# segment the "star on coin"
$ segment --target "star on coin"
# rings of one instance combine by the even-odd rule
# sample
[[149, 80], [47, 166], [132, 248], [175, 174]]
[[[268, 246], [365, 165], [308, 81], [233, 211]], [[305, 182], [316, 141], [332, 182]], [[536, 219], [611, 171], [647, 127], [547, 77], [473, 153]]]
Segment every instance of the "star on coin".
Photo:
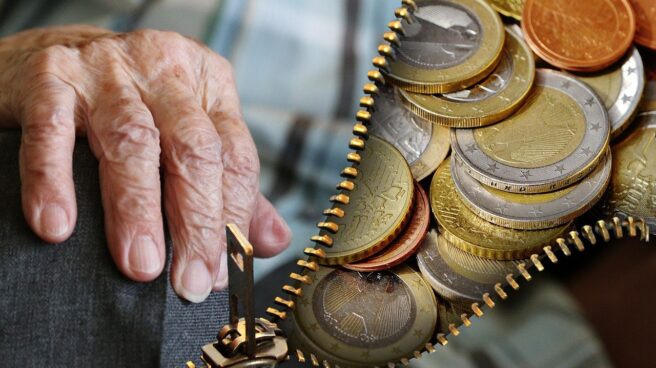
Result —
[[530, 209], [529, 214], [533, 215], [535, 217], [539, 217], [537, 216], [543, 214], [543, 211], [542, 211], [540, 206], [533, 206], [531, 210]]
[[330, 347], [330, 349], [334, 351], [338, 351], [340, 348], [340, 347], [337, 343], [333, 343]]
[[307, 298], [306, 297], [302, 297], [299, 302], [302, 306], [308, 306], [310, 304]]
[[629, 75], [634, 73], [636, 72], [636, 68], [632, 67], [629, 67], [627, 70], [627, 74], [629, 74]]
[[530, 172], [530, 170], [521, 170], [521, 175], [519, 175], [523, 177], [527, 180], [533, 175]]
[[588, 147], [584, 147], [586, 148], [581, 149], [581, 153], [587, 156], [591, 155], [592, 154], [592, 150]]
[[595, 131], [595, 132], [599, 130], [600, 128], [601, 130], [601, 127], [599, 123], [596, 123], [591, 126], [591, 130]]
[[318, 330], [319, 329], [319, 325], [316, 322], [312, 324], [309, 327], [309, 328], [312, 332], [313, 330], [313, 332]]
[[496, 209], [496, 211], [503, 215], [505, 214], [506, 210], [508, 210], [508, 205], [507, 203], [503, 203], [503, 205], [498, 206]]
[[466, 149], [466, 152], [471, 153], [477, 150], [476, 145], [474, 144], [469, 144]]
[[401, 354], [401, 349], [397, 346], [393, 348], [392, 351], [395, 354]]
[[569, 81], [565, 81], [561, 83], [561, 88], [568, 89], [571, 85], [571, 83]]
[[560, 164], [562, 165], [556, 165], [555, 171], [558, 171], [561, 175], [566, 169], [564, 168], [564, 164]]
[[592, 97], [587, 99], [586, 100], [584, 104], [584, 105], [588, 106], [592, 106], [594, 104], [594, 100]]
[[423, 332], [421, 329], [415, 329], [413, 333], [413, 336], [420, 337], [422, 336]]
[[624, 94], [622, 98], [622, 102], [625, 104], [630, 102], [631, 101], [631, 97], [626, 94]]
[[573, 202], [569, 196], [567, 196], [563, 199], [565, 199], [564, 204], [569, 208], [575, 204], [575, 202]]
[[493, 172], [494, 172], [499, 169], [496, 162], [492, 164], [488, 164], [488, 170], [492, 171]]
[[370, 358], [370, 351], [367, 350], [367, 351], [362, 352], [361, 357], [366, 359]]

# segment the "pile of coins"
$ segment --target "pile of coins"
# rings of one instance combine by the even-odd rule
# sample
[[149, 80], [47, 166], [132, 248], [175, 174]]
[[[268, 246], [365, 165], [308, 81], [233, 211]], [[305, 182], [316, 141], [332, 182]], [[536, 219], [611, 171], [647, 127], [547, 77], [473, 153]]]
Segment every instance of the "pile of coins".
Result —
[[271, 309], [269, 313], [292, 321], [290, 340], [302, 358], [302, 351], [312, 352], [312, 363], [324, 359], [340, 366], [372, 366], [401, 361], [423, 350], [431, 350], [436, 331], [441, 344], [445, 333], [456, 333], [455, 325], [468, 322], [478, 303], [494, 304], [487, 296], [493, 290], [504, 296], [500, 283], [517, 286], [510, 274], [518, 272], [529, 281], [528, 264], [539, 265], [538, 254], [548, 245], [557, 243], [568, 253], [565, 237], [580, 250], [584, 247], [574, 221], [592, 210], [600, 216], [642, 216], [653, 219], [656, 211], [656, 170], [651, 145], [656, 135], [656, 87], [648, 84], [641, 54], [656, 48], [656, 4], [651, 0], [414, 0], [404, 0], [376, 57], [360, 105], [348, 159], [353, 165], [345, 168], [325, 220], [319, 223], [320, 233], [311, 238], [318, 246], [304, 249], [310, 259], [297, 262], [302, 271], [289, 275], [295, 281], [283, 288], [295, 300], [275, 299], [292, 313]]

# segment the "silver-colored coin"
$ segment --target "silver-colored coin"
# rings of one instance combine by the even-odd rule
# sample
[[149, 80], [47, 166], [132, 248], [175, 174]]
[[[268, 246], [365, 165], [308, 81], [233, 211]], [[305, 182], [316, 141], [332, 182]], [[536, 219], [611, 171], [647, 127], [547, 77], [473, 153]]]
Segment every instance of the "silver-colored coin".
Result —
[[638, 109], [645, 86], [645, 72], [642, 59], [636, 47], [632, 47], [622, 61], [614, 66], [606, 69], [600, 72], [589, 74], [575, 74], [578, 78], [582, 80], [596, 91], [602, 99], [608, 111], [609, 119], [611, 126], [611, 138], [616, 137], [623, 132], [630, 123]]
[[369, 129], [370, 133], [383, 139], [395, 146], [403, 155], [410, 167], [414, 178], [419, 181], [429, 175], [446, 157], [450, 149], [449, 134], [448, 128], [438, 126], [416, 115], [404, 107], [400, 102], [397, 89], [390, 86], [381, 86], [379, 93], [375, 100], [375, 110], [372, 115], [371, 124]]
[[413, 14], [417, 21], [405, 25], [405, 36], [403, 42], [403, 47], [399, 49], [398, 56], [401, 61], [422, 69], [432, 69], [447, 68], [460, 63], [472, 55], [480, 46], [483, 32], [483, 28], [475, 15], [468, 9], [450, 1], [433, 0], [422, 4]]
[[586, 84], [569, 75], [546, 69], [538, 69], [534, 89], [521, 109], [498, 124], [474, 129], [456, 129], [451, 132], [452, 147], [462, 159], [468, 173], [482, 183], [504, 191], [520, 193], [539, 193], [557, 190], [580, 180], [593, 170], [608, 146], [610, 126], [606, 109], [601, 100]]
[[463, 201], [474, 213], [491, 222], [504, 227], [527, 230], [544, 229], [567, 223], [586, 212], [596, 204], [602, 196], [610, 180], [612, 165], [610, 150], [591, 174], [578, 183], [553, 192], [536, 194], [527, 194], [509, 193], [485, 186], [467, 174], [462, 162], [456, 155], [452, 155], [451, 170], [455, 186]]
[[522, 261], [497, 261], [475, 256], [463, 251], [448, 243], [443, 236], [432, 230], [425, 238], [417, 255], [418, 266], [425, 280], [432, 286], [435, 291], [445, 299], [461, 305], [465, 305], [481, 301], [484, 293], [491, 293], [494, 284], [504, 281], [506, 274], [516, 272], [516, 266]]

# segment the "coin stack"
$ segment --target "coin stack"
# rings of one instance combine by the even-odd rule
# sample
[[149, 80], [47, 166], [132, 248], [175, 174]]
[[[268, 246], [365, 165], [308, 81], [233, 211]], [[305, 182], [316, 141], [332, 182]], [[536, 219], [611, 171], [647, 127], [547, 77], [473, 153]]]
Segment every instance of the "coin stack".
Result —
[[[297, 262], [303, 271], [289, 275], [294, 282], [282, 289], [296, 297], [293, 302], [277, 297], [276, 302], [293, 310], [291, 341], [319, 357], [346, 366], [384, 365], [431, 349], [433, 332], [451, 333], [473, 313], [479, 314], [478, 303], [493, 304], [489, 293], [505, 294], [502, 284], [518, 287], [512, 272], [529, 279], [528, 266], [537, 265], [544, 246], [558, 244], [565, 255], [570, 253], [564, 238], [581, 250], [584, 246], [572, 224], [604, 197], [601, 208], [608, 213], [654, 217], [656, 190], [656, 161], [648, 151], [656, 134], [656, 111], [643, 113], [631, 127], [639, 110], [656, 110], [656, 98], [641, 100], [646, 83], [641, 53], [656, 46], [656, 7], [651, 0], [424, 0], [404, 0], [374, 61], [377, 70], [370, 71], [359, 111], [348, 158], [353, 165], [345, 168], [331, 207], [323, 212], [328, 217], [318, 224], [321, 233], [311, 238], [318, 247], [304, 249], [310, 259]], [[274, 309], [272, 313], [284, 319], [287, 315]], [[622, 142], [611, 149], [611, 141]], [[441, 344], [445, 335], [436, 335]]]

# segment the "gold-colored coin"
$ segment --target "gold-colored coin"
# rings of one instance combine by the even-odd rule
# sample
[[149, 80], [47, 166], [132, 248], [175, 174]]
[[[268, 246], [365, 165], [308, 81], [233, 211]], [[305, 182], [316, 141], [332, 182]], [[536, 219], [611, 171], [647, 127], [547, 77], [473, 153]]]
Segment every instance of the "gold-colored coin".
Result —
[[375, 110], [372, 115], [369, 131], [372, 134], [382, 138], [391, 143], [401, 152], [410, 166], [414, 178], [419, 181], [431, 174], [448, 154], [450, 147], [450, 136], [448, 128], [436, 125], [406, 109], [401, 103], [398, 95], [397, 88], [390, 86], [380, 86], [379, 93], [375, 100]]
[[611, 139], [620, 135], [630, 124], [638, 110], [645, 85], [645, 72], [640, 54], [636, 48], [632, 47], [624, 58], [616, 64], [599, 72], [583, 74], [583, 73], [576, 74], [576, 77], [584, 82], [594, 89], [603, 101], [607, 109], [611, 126]]
[[445, 160], [438, 168], [432, 179], [430, 193], [432, 210], [445, 237], [450, 243], [463, 250], [478, 256], [499, 260], [513, 260], [526, 258], [562, 234], [568, 229], [569, 225], [563, 225], [558, 227], [542, 230], [516, 230], [493, 224], [476, 215], [465, 206], [456, 190], [450, 169], [450, 160]]
[[417, 8], [409, 18], [401, 21], [402, 35], [400, 45], [396, 48], [395, 59], [390, 62], [389, 70], [385, 71], [387, 80], [404, 89], [421, 93], [446, 93], [464, 89], [480, 81], [494, 69], [500, 58], [504, 42], [504, 30], [500, 17], [484, 0], [416, 0]]
[[325, 264], [343, 264], [356, 262], [379, 251], [391, 243], [401, 232], [408, 220], [413, 201], [414, 187], [412, 174], [405, 159], [395, 147], [378, 137], [372, 136], [367, 140], [365, 149], [360, 153], [361, 158], [356, 178], [352, 180], [354, 186], [353, 190], [341, 192], [348, 198], [348, 204], [336, 202], [336, 207], [342, 208], [344, 217], [331, 216], [328, 220], [338, 226], [335, 233], [328, 229], [322, 229], [319, 235], [332, 239], [332, 246], [324, 241], [326, 257], [320, 260]]
[[610, 129], [607, 111], [601, 100], [589, 86], [573, 77], [560, 72], [538, 68], [535, 85], [526, 101], [519, 110], [498, 124], [480, 128], [451, 130], [452, 148], [462, 160], [467, 168], [467, 173], [482, 183], [505, 191], [521, 193], [539, 193], [553, 191], [579, 181], [594, 169], [608, 146]]
[[641, 217], [646, 220], [653, 232], [656, 227], [656, 112], [639, 114], [629, 133], [623, 136], [622, 141], [612, 147], [613, 163], [611, 182], [606, 194], [601, 203], [601, 209], [609, 216], [615, 215]]
[[524, 0], [488, 0], [493, 8], [501, 14], [505, 16], [514, 18], [521, 21], [521, 18], [524, 6]]
[[471, 303], [480, 302], [484, 293], [492, 292], [494, 283], [503, 282], [507, 274], [514, 272], [517, 261], [497, 261], [475, 256], [461, 250], [449, 243], [443, 235], [438, 234], [433, 230], [426, 237], [417, 255], [417, 264], [424, 278], [440, 296], [449, 301], [461, 306], [471, 305]]
[[497, 122], [507, 117], [518, 109], [528, 95], [533, 83], [535, 72], [534, 62], [532, 53], [521, 37], [507, 30], [505, 44], [500, 61], [493, 73], [477, 84], [464, 90], [441, 95], [428, 95], [404, 91], [400, 91], [401, 100], [410, 110], [427, 119], [441, 125], [458, 128], [480, 127]]
[[325, 359], [332, 364], [344, 367], [361, 367], [386, 366], [388, 362], [395, 362], [412, 355], [415, 350], [420, 350], [432, 338], [438, 319], [437, 303], [432, 289], [417, 272], [405, 265], [388, 271], [365, 273], [330, 267], [321, 267], [316, 273], [308, 275], [313, 278], [311, 283], [302, 285], [302, 295], [297, 301], [293, 316], [293, 328], [290, 334], [290, 348], [302, 350], [306, 355], [313, 354], [321, 361]]

